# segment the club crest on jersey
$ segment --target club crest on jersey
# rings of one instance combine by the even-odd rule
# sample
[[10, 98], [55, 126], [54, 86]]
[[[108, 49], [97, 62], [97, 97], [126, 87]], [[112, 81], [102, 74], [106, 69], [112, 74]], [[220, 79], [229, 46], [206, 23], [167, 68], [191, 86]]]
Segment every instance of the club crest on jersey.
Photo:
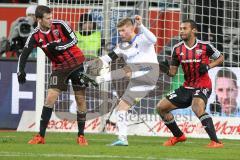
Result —
[[202, 50], [200, 49], [199, 49], [195, 51], [197, 53], [195, 54], [201, 55], [202, 54]]
[[54, 31], [53, 29], [53, 34], [57, 36], [59, 36], [59, 32], [56, 28]]

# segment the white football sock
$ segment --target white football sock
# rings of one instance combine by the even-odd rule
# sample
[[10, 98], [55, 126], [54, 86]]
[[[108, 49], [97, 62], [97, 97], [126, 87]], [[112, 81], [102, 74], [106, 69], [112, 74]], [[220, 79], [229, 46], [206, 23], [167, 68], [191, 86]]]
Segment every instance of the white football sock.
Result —
[[122, 111], [117, 111], [116, 116], [117, 114], [117, 122], [116, 124], [118, 128], [118, 138], [123, 141], [126, 141], [127, 139], [127, 128], [128, 130], [127, 123], [128, 125], [127, 120], [127, 111], [121, 110]]

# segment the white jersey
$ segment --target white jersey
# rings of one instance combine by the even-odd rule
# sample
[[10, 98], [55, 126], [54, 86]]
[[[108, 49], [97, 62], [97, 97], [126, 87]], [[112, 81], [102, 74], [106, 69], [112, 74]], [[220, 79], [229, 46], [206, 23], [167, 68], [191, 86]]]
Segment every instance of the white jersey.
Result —
[[[141, 98], [146, 96], [149, 91], [155, 89], [156, 85], [159, 75], [159, 66], [154, 46], [157, 40], [156, 36], [145, 27], [142, 25], [138, 28], [142, 31], [138, 34], [129, 42], [121, 43], [114, 49], [114, 53], [118, 55], [119, 57], [123, 57], [128, 66], [131, 70], [131, 79], [126, 90], [121, 99], [125, 100], [127, 102], [132, 105], [133, 105], [136, 98]], [[125, 71], [121, 72], [119, 70], [112, 71], [106, 74], [99, 76], [104, 81], [115, 80], [120, 79], [126, 76]], [[109, 55], [105, 55], [100, 58], [104, 64], [112, 61], [112, 59]], [[116, 55], [112, 56], [116, 58]]]
[[127, 64], [134, 63], [158, 63], [156, 51], [155, 53], [154, 43], [155, 44], [157, 39], [156, 39], [155, 35], [142, 25], [141, 24], [140, 28], [142, 32], [139, 34], [137, 34], [131, 42], [127, 42], [119, 45], [114, 49], [114, 52], [119, 56], [123, 57], [125, 61]]

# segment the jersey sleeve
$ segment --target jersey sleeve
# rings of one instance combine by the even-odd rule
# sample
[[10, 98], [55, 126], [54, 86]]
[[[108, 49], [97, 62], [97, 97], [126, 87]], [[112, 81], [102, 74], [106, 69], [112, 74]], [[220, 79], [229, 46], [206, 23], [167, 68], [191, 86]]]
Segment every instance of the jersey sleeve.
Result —
[[59, 45], [55, 48], [60, 51], [61, 50], [66, 50], [66, 49], [71, 47], [76, 44], [77, 44], [77, 38], [75, 34], [67, 23], [61, 20], [60, 22], [63, 33], [68, 39], [66, 42], [61, 42], [60, 45]]
[[33, 34], [30, 34], [26, 42], [22, 52], [19, 57], [18, 61], [18, 65], [17, 72], [24, 72], [25, 67], [26, 63], [27, 60], [33, 49], [34, 48], [36, 48], [37, 44], [36, 40], [34, 39]]
[[215, 60], [215, 59], [219, 58], [221, 54], [213, 45], [209, 43], [209, 45], [208, 43], [206, 47], [207, 47], [206, 51], [207, 50], [206, 52], [208, 56]]
[[180, 62], [176, 53], [176, 48], [173, 48], [172, 50], [171, 63], [172, 66], [179, 66], [180, 64]]
[[155, 35], [142, 24], [141, 24], [139, 28], [140, 28], [141, 33], [144, 35], [142, 39], [142, 41], [148, 44], [155, 44], [157, 41], [157, 39]]

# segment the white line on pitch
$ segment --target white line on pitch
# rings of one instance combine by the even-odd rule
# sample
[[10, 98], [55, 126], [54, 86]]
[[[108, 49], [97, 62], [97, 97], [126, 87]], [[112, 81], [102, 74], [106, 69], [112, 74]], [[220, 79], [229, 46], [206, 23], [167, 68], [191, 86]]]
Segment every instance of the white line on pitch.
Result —
[[5, 157], [37, 157], [41, 156], [42, 157], [63, 157], [68, 158], [72, 157], [89, 158], [102, 158], [121, 159], [137, 159], [154, 160], [160, 160], [158, 159], [165, 160], [194, 160], [196, 159], [177, 158], [164, 158], [150, 157], [146, 157], [136, 156], [138, 157], [131, 156], [127, 156], [109, 155], [90, 155], [72, 154], [43, 154], [35, 153], [23, 152], [25, 153], [17, 152], [0, 152], [0, 156]]

